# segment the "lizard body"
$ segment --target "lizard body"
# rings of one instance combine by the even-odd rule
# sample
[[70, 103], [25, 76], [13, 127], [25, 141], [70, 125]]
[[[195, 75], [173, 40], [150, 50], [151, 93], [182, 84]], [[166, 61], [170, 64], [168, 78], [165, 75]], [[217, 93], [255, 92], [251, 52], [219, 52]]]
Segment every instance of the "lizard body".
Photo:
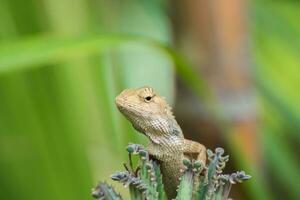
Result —
[[136, 89], [127, 89], [122, 92], [116, 98], [116, 104], [121, 113], [130, 121], [136, 130], [146, 135], [149, 139], [149, 143], [147, 147], [149, 154], [160, 162], [160, 165], [163, 176], [163, 180], [168, 199], [176, 198], [176, 190], [179, 183], [179, 177], [181, 177], [183, 168], [182, 160], [186, 157], [196, 156], [197, 160], [203, 161], [205, 165], [206, 159], [206, 148], [201, 144], [197, 142], [185, 139], [183, 133], [174, 116], [171, 110], [171, 108], [163, 97], [159, 96], [151, 87], [144, 87]]

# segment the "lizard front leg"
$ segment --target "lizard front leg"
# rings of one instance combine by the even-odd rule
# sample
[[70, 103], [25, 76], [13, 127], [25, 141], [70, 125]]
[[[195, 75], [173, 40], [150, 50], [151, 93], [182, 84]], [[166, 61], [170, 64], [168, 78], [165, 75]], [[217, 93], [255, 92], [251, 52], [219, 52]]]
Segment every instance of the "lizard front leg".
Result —
[[151, 157], [157, 160], [162, 161], [163, 157], [163, 153], [159, 150], [159, 148], [151, 143], [149, 143], [146, 148], [146, 149]]
[[184, 139], [184, 143], [183, 152], [185, 155], [196, 155], [197, 158], [196, 159], [203, 162], [204, 166], [206, 163], [206, 147], [203, 145], [197, 142], [190, 140]]

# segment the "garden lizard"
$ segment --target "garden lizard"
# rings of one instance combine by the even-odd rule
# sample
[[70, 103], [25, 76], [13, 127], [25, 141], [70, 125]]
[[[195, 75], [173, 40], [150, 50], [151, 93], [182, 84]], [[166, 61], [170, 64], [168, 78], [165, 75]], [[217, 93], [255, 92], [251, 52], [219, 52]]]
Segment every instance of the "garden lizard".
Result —
[[149, 143], [146, 149], [150, 155], [159, 161], [163, 177], [163, 182], [168, 199], [172, 199], [176, 197], [176, 191], [179, 183], [179, 179], [182, 174], [183, 164], [182, 162], [184, 158], [194, 157], [205, 165], [206, 159], [206, 150], [205, 146], [197, 142], [185, 139], [183, 133], [174, 116], [170, 107], [163, 96], [162, 97], [151, 88], [146, 86], [138, 89], [126, 89], [116, 97], [116, 104], [121, 113], [130, 121], [135, 129], [145, 135], [149, 138]]

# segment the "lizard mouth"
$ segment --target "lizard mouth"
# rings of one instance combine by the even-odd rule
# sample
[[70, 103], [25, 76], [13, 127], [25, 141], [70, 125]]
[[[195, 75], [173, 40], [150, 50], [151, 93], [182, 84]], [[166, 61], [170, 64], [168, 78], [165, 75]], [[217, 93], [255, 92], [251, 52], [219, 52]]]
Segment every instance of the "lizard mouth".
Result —
[[119, 104], [117, 102], [117, 107], [120, 112], [126, 116], [134, 116], [138, 113], [135, 112], [137, 112], [132, 105], [131, 106], [128, 102], [124, 101], [123, 102]]
[[121, 95], [120, 95], [116, 97], [115, 102], [117, 107], [120, 112], [126, 116], [130, 115], [134, 115], [133, 109], [134, 110], [132, 105], [123, 98], [122, 97]]

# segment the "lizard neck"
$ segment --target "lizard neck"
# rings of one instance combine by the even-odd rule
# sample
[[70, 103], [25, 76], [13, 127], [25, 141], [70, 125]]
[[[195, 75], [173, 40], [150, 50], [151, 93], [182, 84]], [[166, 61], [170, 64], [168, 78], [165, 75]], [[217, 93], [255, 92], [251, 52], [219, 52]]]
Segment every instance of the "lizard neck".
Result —
[[183, 151], [184, 143], [184, 139], [182, 131], [180, 127], [174, 118], [169, 118], [164, 120], [160, 119], [159, 122], [152, 123], [152, 126], [147, 126], [152, 128], [149, 128], [143, 133], [148, 137], [150, 141], [148, 145], [148, 149], [151, 155], [157, 159], [164, 162], [170, 162], [174, 164], [174, 159], [178, 157], [178, 160], [182, 160]]
[[165, 146], [169, 144], [173, 141], [180, 142], [184, 140], [183, 134], [181, 129], [174, 117], [170, 118], [171, 117], [160, 117], [156, 118], [153, 118], [146, 121], [144, 130], [141, 131], [149, 138], [151, 142], [156, 144], [159, 145], [163, 145]]

